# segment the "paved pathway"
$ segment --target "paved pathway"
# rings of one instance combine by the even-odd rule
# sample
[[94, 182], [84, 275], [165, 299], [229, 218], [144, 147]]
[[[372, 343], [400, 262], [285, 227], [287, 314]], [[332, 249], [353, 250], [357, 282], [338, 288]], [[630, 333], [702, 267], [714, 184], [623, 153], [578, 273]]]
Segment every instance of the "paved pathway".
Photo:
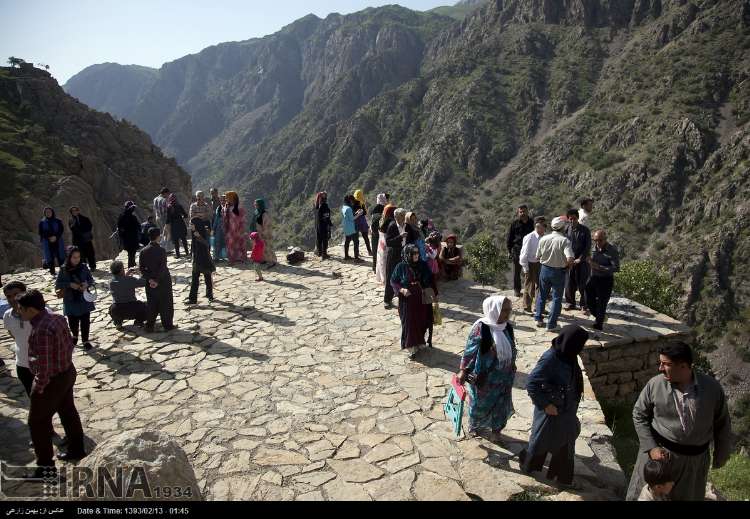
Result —
[[[96, 277], [102, 297], [91, 327], [96, 348], [87, 354], [79, 349], [74, 358], [79, 374], [75, 395], [86, 433], [94, 443], [124, 430], [153, 426], [176, 437], [191, 458], [201, 485], [208, 499], [257, 500], [421, 500], [518, 499], [585, 500], [618, 499], [615, 489], [625, 482], [616, 462], [601, 409], [588, 387], [579, 415], [584, 427], [576, 448], [576, 489], [563, 490], [520, 473], [516, 455], [528, 438], [532, 408], [524, 388], [526, 376], [553, 336], [534, 328], [532, 319], [516, 310], [514, 317], [520, 353], [514, 398], [516, 413], [504, 431], [505, 439], [498, 445], [483, 439], [455, 439], [441, 409], [450, 377], [457, 367], [470, 325], [479, 317], [482, 301], [492, 290], [462, 281], [441, 286], [445, 324], [435, 328], [435, 348], [410, 361], [398, 347], [399, 323], [396, 311], [383, 310], [381, 292], [367, 264], [341, 263], [337, 258], [323, 263], [315, 257], [295, 267], [280, 264], [266, 274], [266, 282], [256, 284], [252, 269], [221, 266], [215, 276], [217, 301], [210, 305], [203, 299], [189, 310], [182, 302], [189, 292], [189, 262], [170, 258], [169, 265], [175, 279], [176, 331], [148, 335], [129, 325], [122, 333], [115, 330], [104, 310], [110, 302], [105, 290], [110, 275], [98, 272]], [[12, 369], [0, 375], [0, 458], [13, 463], [33, 463], [26, 424], [28, 401]], [[36, 271], [16, 276], [36, 288], [44, 288], [54, 310], [62, 305], [53, 295], [49, 275]], [[9, 364], [11, 342], [0, 329], [0, 354]]]

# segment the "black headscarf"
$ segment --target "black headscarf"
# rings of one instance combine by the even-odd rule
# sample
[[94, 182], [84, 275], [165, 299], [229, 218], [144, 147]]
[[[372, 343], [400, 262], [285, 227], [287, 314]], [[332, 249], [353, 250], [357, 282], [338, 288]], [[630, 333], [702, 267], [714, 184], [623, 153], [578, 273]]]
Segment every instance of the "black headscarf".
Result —
[[577, 392], [580, 396], [583, 392], [583, 376], [577, 360], [578, 355], [582, 352], [585, 344], [589, 337], [589, 333], [581, 327], [577, 325], [567, 325], [561, 331], [557, 337], [552, 342], [552, 346], [555, 351], [558, 358], [572, 367]]

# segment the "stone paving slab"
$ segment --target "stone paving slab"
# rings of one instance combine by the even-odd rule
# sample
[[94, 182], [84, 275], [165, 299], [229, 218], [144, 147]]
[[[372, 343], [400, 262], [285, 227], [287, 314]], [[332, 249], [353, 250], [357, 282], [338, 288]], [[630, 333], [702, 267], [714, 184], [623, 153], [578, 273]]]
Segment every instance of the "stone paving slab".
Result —
[[[189, 289], [190, 263], [170, 257], [178, 330], [147, 335], [131, 325], [119, 333], [107, 317], [109, 273], [95, 272], [100, 297], [92, 323], [92, 352], [76, 351], [74, 361], [77, 368], [76, 401], [90, 445], [121, 431], [153, 426], [175, 437], [189, 455], [206, 498], [218, 500], [504, 500], [532, 493], [548, 500], [618, 500], [626, 482], [611, 447], [611, 432], [588, 384], [579, 413], [583, 430], [576, 446], [576, 489], [563, 489], [550, 485], [543, 475], [533, 478], [520, 472], [517, 455], [528, 439], [533, 405], [524, 389], [526, 377], [554, 336], [535, 327], [531, 317], [520, 312], [520, 301], [515, 301], [514, 320], [519, 343], [518, 375], [513, 392], [515, 411], [498, 445], [483, 439], [455, 438], [441, 410], [451, 375], [456, 371], [470, 326], [480, 316], [482, 300], [497, 290], [461, 281], [441, 285], [444, 325], [435, 327], [434, 347], [411, 362], [399, 347], [400, 326], [396, 310], [383, 310], [381, 292], [368, 263], [343, 263], [341, 250], [334, 248], [329, 262], [314, 257], [297, 266], [279, 265], [264, 274], [267, 281], [256, 284], [252, 268], [220, 265], [215, 276], [215, 303], [199, 298], [199, 306], [184, 306]], [[26, 425], [28, 400], [12, 369], [0, 375], [0, 458], [17, 465], [34, 462]], [[59, 312], [62, 302], [52, 294], [52, 277], [36, 271], [10, 276], [44, 290], [53, 309]], [[4, 331], [0, 332], [0, 355], [12, 366], [11, 340]]]

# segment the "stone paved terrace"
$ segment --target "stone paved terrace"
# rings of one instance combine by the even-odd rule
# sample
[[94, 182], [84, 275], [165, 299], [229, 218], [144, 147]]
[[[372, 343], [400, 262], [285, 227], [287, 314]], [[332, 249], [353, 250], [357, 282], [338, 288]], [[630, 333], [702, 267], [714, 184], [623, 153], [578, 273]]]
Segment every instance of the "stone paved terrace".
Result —
[[[526, 377], [553, 337], [516, 308], [513, 317], [519, 344], [518, 375], [513, 393], [516, 410], [499, 445], [483, 439], [455, 439], [441, 409], [451, 375], [456, 370], [470, 325], [480, 316], [482, 300], [494, 290], [462, 281], [445, 284], [440, 288], [445, 324], [435, 328], [434, 348], [411, 362], [399, 348], [399, 323], [396, 311], [383, 310], [382, 294], [367, 264], [342, 263], [340, 249], [333, 249], [334, 259], [323, 263], [314, 257], [296, 267], [280, 264], [266, 274], [265, 283], [255, 283], [252, 269], [220, 266], [215, 276], [217, 301], [210, 305], [200, 296], [199, 305], [188, 310], [183, 303], [189, 288], [190, 263], [170, 257], [169, 263], [175, 282], [176, 331], [146, 335], [131, 325], [118, 333], [107, 315], [109, 273], [97, 272], [100, 297], [91, 328], [96, 348], [87, 354], [78, 348], [74, 360], [79, 373], [75, 397], [90, 445], [121, 431], [153, 426], [176, 437], [191, 459], [205, 496], [215, 500], [505, 500], [529, 491], [550, 500], [620, 500], [625, 481], [611, 445], [611, 434], [589, 384], [579, 411], [583, 431], [576, 447], [576, 488], [564, 490], [548, 485], [543, 475], [533, 478], [520, 473], [516, 455], [527, 441], [533, 407], [524, 389]], [[14, 464], [34, 463], [26, 425], [28, 400], [12, 369], [0, 372], [0, 458]], [[658, 329], [654, 334], [674, 332], [677, 322], [651, 314], [645, 325], [638, 324], [638, 312], [610, 319], [613, 333], [601, 339], [628, 337], [629, 330]], [[52, 309], [60, 310], [61, 302], [52, 295], [50, 276], [40, 270], [13, 276], [47, 292]], [[11, 339], [0, 331], [0, 355], [12, 367]], [[562, 323], [577, 317], [564, 314]]]

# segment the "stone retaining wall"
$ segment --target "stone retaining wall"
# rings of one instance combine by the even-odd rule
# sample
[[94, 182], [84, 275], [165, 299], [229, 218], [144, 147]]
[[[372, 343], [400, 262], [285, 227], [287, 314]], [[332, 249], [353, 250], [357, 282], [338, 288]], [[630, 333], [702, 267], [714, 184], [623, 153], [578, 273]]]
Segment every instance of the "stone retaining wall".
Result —
[[597, 399], [602, 400], [631, 400], [636, 398], [649, 379], [658, 374], [658, 349], [670, 341], [685, 340], [677, 338], [668, 338], [659, 340], [602, 347], [587, 348], [581, 355], [585, 370]]
[[609, 318], [604, 332], [595, 332], [581, 356], [585, 371], [597, 399], [601, 401], [612, 400], [634, 400], [649, 379], [658, 374], [658, 350], [667, 343], [677, 341], [692, 342], [689, 328], [682, 323], [629, 300], [616, 298], [611, 302], [608, 312]]

